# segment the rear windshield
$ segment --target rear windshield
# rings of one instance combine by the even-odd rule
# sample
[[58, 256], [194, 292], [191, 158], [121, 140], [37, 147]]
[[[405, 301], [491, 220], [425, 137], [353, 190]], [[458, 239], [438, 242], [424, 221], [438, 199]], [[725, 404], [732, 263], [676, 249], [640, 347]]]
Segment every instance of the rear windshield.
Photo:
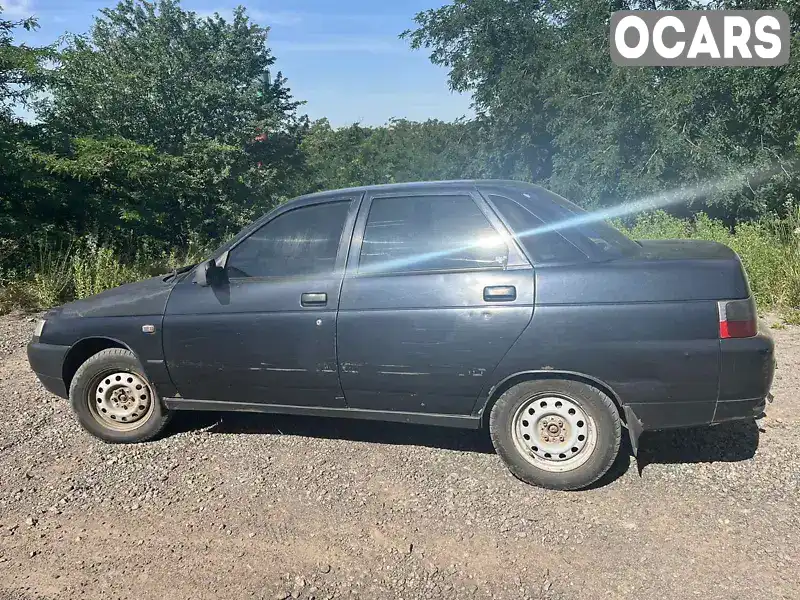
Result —
[[540, 218], [546, 223], [544, 231], [557, 231], [570, 240], [592, 257], [603, 258], [615, 258], [628, 255], [638, 250], [640, 246], [604, 220], [597, 217], [558, 195], [537, 186], [509, 190], [509, 195], [518, 203]]

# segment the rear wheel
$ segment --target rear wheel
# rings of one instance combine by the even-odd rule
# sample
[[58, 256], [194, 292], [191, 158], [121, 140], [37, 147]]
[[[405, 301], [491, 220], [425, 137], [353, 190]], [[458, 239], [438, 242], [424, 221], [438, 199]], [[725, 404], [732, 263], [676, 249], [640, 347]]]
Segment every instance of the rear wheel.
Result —
[[570, 380], [542, 379], [522, 382], [507, 390], [494, 405], [490, 417], [490, 432], [494, 446], [513, 474], [526, 483], [552, 489], [569, 490], [584, 488], [599, 479], [612, 465], [619, 451], [621, 436], [621, 425], [617, 408], [609, 397], [598, 389], [580, 382]]
[[115, 443], [130, 443], [150, 440], [159, 434], [169, 421], [170, 414], [162, 404], [143, 372], [134, 354], [128, 350], [112, 348], [101, 351], [86, 360], [76, 372], [71, 382], [69, 395], [72, 406], [83, 428], [93, 435], [105, 441]]

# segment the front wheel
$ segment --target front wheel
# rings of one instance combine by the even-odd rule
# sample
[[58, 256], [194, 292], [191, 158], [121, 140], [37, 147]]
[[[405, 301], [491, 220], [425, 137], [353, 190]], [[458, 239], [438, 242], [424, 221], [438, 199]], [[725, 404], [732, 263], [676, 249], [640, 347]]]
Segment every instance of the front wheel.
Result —
[[170, 413], [162, 404], [143, 372], [134, 354], [126, 349], [110, 348], [95, 354], [82, 364], [73, 377], [70, 387], [69, 396], [72, 407], [82, 427], [94, 436], [111, 443], [130, 443], [146, 441], [156, 437], [164, 428], [170, 419]]
[[572, 380], [544, 379], [522, 382], [508, 389], [493, 406], [490, 416], [490, 434], [496, 450], [514, 476], [527, 483], [551, 489], [572, 490], [587, 487], [599, 479], [612, 465], [619, 451], [621, 436], [621, 424], [618, 411], [612, 400], [597, 388]]

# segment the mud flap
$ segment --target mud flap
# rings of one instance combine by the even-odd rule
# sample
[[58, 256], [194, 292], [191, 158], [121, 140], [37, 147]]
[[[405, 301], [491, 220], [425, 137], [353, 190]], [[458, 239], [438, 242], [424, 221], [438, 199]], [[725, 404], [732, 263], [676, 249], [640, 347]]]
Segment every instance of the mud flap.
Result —
[[638, 440], [643, 430], [643, 424], [628, 405], [623, 405], [623, 409], [625, 416], [633, 455], [638, 459]]
[[765, 409], [760, 414], [755, 416], [755, 423], [760, 433], [764, 433], [767, 431], [764, 427], [764, 420], [766, 417], [766, 406], [773, 403], [774, 397], [772, 393], [768, 392], [765, 398]]

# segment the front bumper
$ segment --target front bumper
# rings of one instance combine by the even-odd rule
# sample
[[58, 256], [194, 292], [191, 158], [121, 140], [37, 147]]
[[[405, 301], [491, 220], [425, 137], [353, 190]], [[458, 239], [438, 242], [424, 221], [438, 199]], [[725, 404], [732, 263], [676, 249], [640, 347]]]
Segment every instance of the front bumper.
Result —
[[63, 379], [63, 366], [65, 357], [70, 347], [57, 345], [40, 343], [35, 337], [27, 346], [27, 353], [29, 364], [39, 380], [49, 392], [66, 399], [68, 395]]

